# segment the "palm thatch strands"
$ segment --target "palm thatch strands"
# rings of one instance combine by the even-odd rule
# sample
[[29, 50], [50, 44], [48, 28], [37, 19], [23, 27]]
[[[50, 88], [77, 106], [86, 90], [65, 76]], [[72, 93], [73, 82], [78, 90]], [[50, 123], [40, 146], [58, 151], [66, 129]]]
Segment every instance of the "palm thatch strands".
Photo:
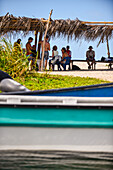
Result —
[[9, 32], [13, 33], [15, 32], [19, 32], [23, 31], [24, 35], [26, 35], [30, 32], [28, 31], [38, 31], [36, 32], [42, 31], [43, 33], [44, 25], [45, 25], [44, 22], [43, 22], [39, 19], [35, 19], [24, 17], [17, 17], [19, 18], [12, 16], [14, 15], [9, 15], [8, 12], [5, 16], [1, 17], [0, 18], [0, 34], [2, 35]]
[[[80, 38], [85, 38], [85, 40], [94, 40], [98, 38], [99, 38], [103, 41], [106, 40], [106, 34], [108, 37], [109, 40], [111, 38], [113, 34], [112, 35], [113, 28], [113, 22], [93, 22], [92, 23], [104, 24], [105, 23], [105, 25], [88, 25], [89, 23], [91, 24], [91, 22], [87, 22], [81, 21], [79, 19], [73, 20], [68, 19], [66, 20], [61, 19], [57, 20], [51, 20], [50, 24], [49, 25], [49, 29], [48, 31], [50, 35], [54, 37], [55, 35], [60, 36], [68, 36], [69, 38], [73, 38], [76, 40]], [[24, 35], [28, 34], [30, 30], [31, 31], [44, 32], [46, 28], [46, 24], [47, 20], [34, 18], [20, 17], [15, 17], [13, 16], [8, 13], [4, 16], [1, 16], [0, 19], [0, 35], [2, 35], [8, 32], [12, 32], [12, 33], [16, 31], [17, 32], [23, 31]], [[110, 24], [112, 24], [112, 25], [107, 25], [107, 23]]]
[[[92, 40], [93, 41], [97, 39], [98, 39], [98, 47], [101, 42], [105, 42], [107, 41], [113, 37], [113, 22], [91, 22], [81, 21], [77, 18], [74, 20], [69, 20], [71, 19], [63, 20], [64, 19], [53, 20], [51, 19], [49, 24], [48, 33], [50, 36], [55, 37], [55, 36], [59, 37], [61, 36], [66, 37], [69, 39], [74, 39], [78, 41], [79, 40], [84, 38], [84, 39], [88, 41]], [[16, 33], [23, 33], [24, 37], [25, 36], [31, 31], [35, 31], [44, 34], [46, 27], [47, 20], [43, 19], [32, 18], [22, 17], [14, 17], [11, 13], [11, 16], [8, 12], [5, 16], [1, 16], [0, 19], [0, 35], [3, 35], [10, 32], [11, 33], [14, 35]]]

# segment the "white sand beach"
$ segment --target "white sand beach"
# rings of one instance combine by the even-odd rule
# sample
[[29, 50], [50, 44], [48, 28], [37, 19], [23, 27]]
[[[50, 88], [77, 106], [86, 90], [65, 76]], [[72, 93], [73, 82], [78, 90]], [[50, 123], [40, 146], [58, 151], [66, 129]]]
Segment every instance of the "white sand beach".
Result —
[[49, 73], [52, 74], [57, 75], [55, 74], [60, 75], [76, 76], [74, 77], [78, 76], [83, 77], [87, 77], [98, 78], [99, 79], [108, 81], [113, 82], [113, 69], [112, 71], [106, 70], [108, 71], [103, 70], [105, 71], [97, 71], [99, 70], [95, 71], [91, 71], [87, 70], [89, 71], [85, 71], [81, 70], [83, 71], [56, 71]]
[[74, 77], [78, 76], [83, 77], [88, 77], [97, 78], [99, 79], [108, 81], [113, 82], [113, 69], [109, 70], [111, 69], [108, 69], [108, 64], [104, 63], [100, 63], [96, 64], [96, 70], [88, 70], [88, 68], [87, 63], [75, 62], [77, 63], [73, 63], [78, 66], [79, 66], [81, 70], [69, 71], [53, 71], [49, 73], [52, 74], [57, 75], [61, 75], [76, 76]]

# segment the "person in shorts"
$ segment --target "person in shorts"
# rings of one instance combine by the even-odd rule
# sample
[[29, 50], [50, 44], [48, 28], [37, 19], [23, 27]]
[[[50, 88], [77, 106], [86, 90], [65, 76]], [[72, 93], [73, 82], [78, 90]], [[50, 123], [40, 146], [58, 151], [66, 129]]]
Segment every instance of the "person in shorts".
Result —
[[[47, 66], [47, 62], [49, 58], [50, 44], [48, 41], [49, 41], [49, 36], [47, 35], [46, 37], [44, 51], [44, 59], [45, 63], [44, 61], [45, 64], [44, 65], [46, 70]], [[43, 45], [44, 41], [42, 41], [38, 43], [41, 43], [41, 46], [43, 52]]]
[[29, 63], [29, 70], [32, 70], [33, 60], [33, 56], [31, 42], [32, 44], [33, 39], [34, 38], [30, 37], [29, 36], [28, 41], [26, 44], [26, 55], [28, 59]]
[[91, 46], [89, 46], [89, 49], [86, 53], [86, 60], [88, 65], [88, 69], [91, 69], [91, 67], [95, 62], [95, 51], [91, 49], [93, 49], [93, 47]]

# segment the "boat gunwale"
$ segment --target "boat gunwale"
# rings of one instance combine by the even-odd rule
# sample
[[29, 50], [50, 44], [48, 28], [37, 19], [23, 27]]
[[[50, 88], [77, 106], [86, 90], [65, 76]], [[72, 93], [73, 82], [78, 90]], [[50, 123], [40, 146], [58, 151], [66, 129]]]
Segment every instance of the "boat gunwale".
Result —
[[2, 105], [0, 102], [0, 108], [4, 107], [19, 108], [36, 108], [34, 109], [39, 108], [53, 108], [60, 109], [58, 108], [67, 109], [71, 109], [69, 108], [74, 109], [108, 109], [112, 110], [113, 108], [113, 104], [109, 105], [111, 104], [102, 105], [104, 104], [96, 105], [98, 104], [92, 105], [81, 105], [83, 104], [77, 105], [79, 104], [74, 105], [70, 105], [56, 104], [49, 104], [51, 105], [45, 104], [15, 104], [11, 103], [11, 104], [2, 103]]
[[10, 92], [6, 92], [0, 93], [0, 95], [30, 95], [39, 94], [54, 93], [59, 92], [63, 92], [69, 90], [67, 91], [78, 90], [76, 91], [81, 90], [85, 90], [98, 88], [109, 87], [113, 87], [113, 83], [105, 83], [103, 84], [98, 84], [94, 85], [82, 86], [75, 87], [63, 88], [54, 89], [42, 90], [28, 91], [24, 91]]

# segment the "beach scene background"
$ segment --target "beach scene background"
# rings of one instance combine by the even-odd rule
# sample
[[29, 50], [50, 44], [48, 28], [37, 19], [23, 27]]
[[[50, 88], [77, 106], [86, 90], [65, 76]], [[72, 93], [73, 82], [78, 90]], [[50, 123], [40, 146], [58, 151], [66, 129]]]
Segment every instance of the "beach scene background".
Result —
[[[35, 0], [29, 1], [31, 0], [21, 0], [17, 1], [13, 0], [8, 1], [6, 0], [0, 0], [0, 16], [3, 16], [8, 12], [13, 15], [17, 17], [19, 16], [23, 17], [22, 16], [34, 18], [43, 18], [48, 19], [49, 13], [52, 8], [53, 12], [51, 17], [53, 20], [58, 19], [69, 19], [74, 20], [77, 18], [82, 21], [113, 21], [113, 1], [111, 0], [69, 0], [71, 1], [65, 0], [47, 0], [49, 1], [43, 0], [44, 1]], [[72, 59], [79, 59], [81, 60], [86, 58], [86, 52], [89, 46], [92, 45], [96, 55], [96, 60], [100, 60], [102, 56], [107, 57], [107, 46], [106, 42], [102, 43], [97, 47], [99, 40], [93, 41], [88, 42], [81, 38], [78, 42], [73, 39], [68, 41], [67, 38], [62, 37], [58, 38], [57, 36], [53, 39], [52, 37], [50, 40], [51, 50], [49, 55], [51, 56], [52, 54], [52, 47], [57, 44], [59, 53], [61, 56], [61, 48], [66, 46], [69, 45], [72, 52]], [[21, 35], [15, 35], [15, 37], [11, 36], [10, 34], [10, 39], [13, 45], [13, 43], [19, 38], [23, 39], [22, 40], [23, 48], [25, 48], [25, 45], [30, 35], [34, 38], [34, 33], [31, 33], [25, 37]], [[109, 40], [109, 45], [111, 57], [113, 56], [113, 39]], [[34, 42], [33, 40], [32, 44], [33, 46]]]
[[[62, 169], [66, 170], [77, 169], [108, 170], [106, 169], [113, 170], [113, 153], [101, 152], [96, 153], [90, 152], [84, 152], [62, 151], [46, 151], [40, 150], [42, 151], [36, 150], [18, 150], [18, 147], [17, 150], [0, 150], [0, 169], [3, 170], [9, 169], [13, 170], [18, 169], [16, 170], [31, 169]], [[14, 0], [0, 0], [0, 16], [4, 16], [7, 12], [17, 17], [22, 16], [33, 18], [39, 18], [39, 19], [43, 18], [48, 19], [49, 13], [53, 8], [52, 18], [53, 20], [58, 19], [69, 19], [74, 20], [77, 18], [82, 21], [113, 21], [113, 0], [42, 0], [44, 1], [36, 0], [18, 0], [20, 1]], [[107, 46], [106, 42], [101, 43], [98, 48], [97, 46], [99, 39], [92, 41], [87, 41], [83, 39], [76, 41], [73, 39], [68, 41], [67, 37], [56, 37], [54, 38], [50, 37], [50, 43], [51, 47], [50, 56], [52, 55], [52, 47], [57, 44], [59, 53], [61, 56], [61, 48], [69, 45], [72, 52], [72, 59], [76, 59], [85, 60], [86, 56], [86, 52], [89, 46], [93, 46], [93, 48], [96, 54], [96, 60], [100, 60], [102, 56], [107, 57]], [[59, 71], [50, 72], [50, 74], [75, 76], [86, 77], [92, 77], [97, 78], [111, 82], [113, 82], [113, 69], [107, 71], [108, 67], [106, 63], [100, 63], [96, 65], [97, 70], [88, 70], [87, 63], [75, 62], [74, 64], [80, 67], [82, 70], [70, 71]], [[12, 44], [20, 37], [22, 41], [22, 47], [24, 48], [27, 41], [30, 36], [34, 38], [35, 37], [34, 33], [30, 33], [25, 38], [22, 34], [18, 34], [14, 36], [10, 34], [3, 36], [7, 39], [10, 39]], [[113, 58], [113, 39], [110, 39], [109, 42], [110, 54]], [[33, 39], [32, 45], [34, 45], [34, 41]]]

